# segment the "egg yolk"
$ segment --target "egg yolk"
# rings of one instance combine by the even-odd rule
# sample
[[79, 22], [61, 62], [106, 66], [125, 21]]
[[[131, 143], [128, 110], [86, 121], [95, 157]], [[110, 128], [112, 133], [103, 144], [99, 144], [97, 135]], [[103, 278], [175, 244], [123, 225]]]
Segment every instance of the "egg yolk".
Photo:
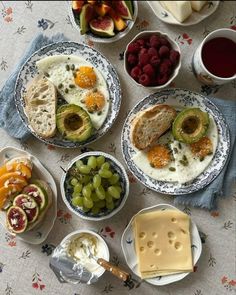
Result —
[[213, 146], [211, 140], [207, 137], [202, 137], [200, 140], [194, 143], [190, 144], [190, 146], [192, 153], [198, 157], [203, 158], [208, 155], [212, 154], [213, 150]]
[[74, 78], [76, 85], [77, 85], [82, 88], [91, 88], [95, 86], [96, 82], [96, 75], [92, 67], [85, 66], [81, 66], [77, 72], [76, 71], [75, 80]]
[[171, 160], [170, 150], [166, 147], [163, 145], [155, 145], [149, 150], [147, 155], [151, 166], [155, 168], [162, 168], [168, 165], [168, 164]]
[[85, 104], [88, 111], [93, 112], [101, 111], [105, 105], [105, 99], [103, 94], [97, 91], [95, 92], [91, 92], [86, 95], [85, 100]]

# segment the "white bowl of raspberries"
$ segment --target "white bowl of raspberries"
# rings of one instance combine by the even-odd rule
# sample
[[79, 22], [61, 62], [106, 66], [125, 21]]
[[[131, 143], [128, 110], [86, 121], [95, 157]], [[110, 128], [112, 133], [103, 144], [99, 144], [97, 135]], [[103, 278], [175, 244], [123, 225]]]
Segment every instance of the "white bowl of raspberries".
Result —
[[127, 73], [134, 81], [137, 85], [152, 89], [160, 89], [165, 87], [170, 84], [173, 79], [177, 76], [181, 66], [180, 49], [177, 43], [164, 33], [157, 31], [144, 31], [135, 36], [133, 40], [127, 45], [124, 56], [125, 61], [124, 66]]

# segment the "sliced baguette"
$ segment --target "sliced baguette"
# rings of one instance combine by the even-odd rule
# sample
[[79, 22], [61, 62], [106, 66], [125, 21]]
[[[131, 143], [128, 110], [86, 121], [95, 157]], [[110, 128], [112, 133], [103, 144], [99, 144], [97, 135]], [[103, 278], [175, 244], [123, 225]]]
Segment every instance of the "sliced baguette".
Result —
[[131, 132], [131, 139], [134, 146], [139, 149], [142, 150], [148, 147], [171, 127], [171, 125], [176, 116], [176, 112], [174, 108], [168, 105], [156, 105], [138, 113], [136, 117], [132, 123]]
[[26, 105], [25, 107], [25, 111], [29, 121], [29, 123], [33, 130], [40, 136], [44, 138], [48, 138], [54, 136], [56, 129], [56, 114], [57, 96], [57, 92], [55, 86], [43, 76], [37, 76], [30, 84], [26, 91], [25, 100]]

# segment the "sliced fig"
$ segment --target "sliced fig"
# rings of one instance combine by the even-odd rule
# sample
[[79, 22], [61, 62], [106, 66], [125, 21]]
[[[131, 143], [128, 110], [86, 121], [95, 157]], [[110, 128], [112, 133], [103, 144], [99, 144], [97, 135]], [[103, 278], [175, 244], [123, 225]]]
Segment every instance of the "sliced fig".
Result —
[[127, 19], [132, 20], [133, 9], [132, 8], [132, 2], [130, 1], [122, 1], [118, 0], [113, 2], [113, 5], [117, 14], [119, 14], [123, 19]]
[[89, 29], [89, 23], [93, 18], [95, 15], [95, 10], [93, 6], [94, 5], [88, 4], [84, 4], [86, 5], [83, 5], [80, 15], [80, 24], [81, 34], [85, 34]]
[[13, 204], [15, 206], [17, 206], [23, 209], [25, 212], [27, 216], [28, 222], [28, 224], [34, 223], [34, 221], [38, 218], [39, 214], [39, 207], [35, 200], [35, 199], [28, 195], [24, 194], [20, 194], [14, 199]]
[[47, 196], [45, 192], [44, 192], [42, 188], [35, 184], [31, 184], [27, 186], [23, 189], [23, 194], [29, 195], [31, 197], [35, 200], [39, 207], [39, 210], [42, 211], [46, 207], [47, 203]]
[[97, 19], [93, 19], [89, 24], [92, 32], [97, 35], [105, 37], [111, 37], [115, 35], [114, 30], [114, 23], [111, 17], [107, 16], [103, 16], [105, 17], [98, 17]]
[[17, 233], [21, 233], [25, 231], [27, 227], [28, 223], [27, 216], [23, 209], [17, 206], [13, 206], [9, 208], [7, 212], [7, 223], [8, 227], [12, 232]]

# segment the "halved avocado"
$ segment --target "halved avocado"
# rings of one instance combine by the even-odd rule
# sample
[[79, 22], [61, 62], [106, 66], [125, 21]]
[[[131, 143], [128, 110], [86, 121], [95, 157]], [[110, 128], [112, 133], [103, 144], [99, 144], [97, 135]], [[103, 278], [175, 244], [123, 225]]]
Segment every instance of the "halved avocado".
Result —
[[180, 112], [175, 119], [172, 126], [172, 132], [175, 139], [181, 142], [183, 142], [189, 144], [196, 142], [202, 138], [206, 133], [208, 129], [209, 125], [209, 117], [208, 113], [202, 111], [198, 108], [189, 108]]
[[88, 139], [92, 134], [93, 130], [93, 126], [90, 117], [86, 111], [82, 108], [79, 106], [72, 104], [68, 104], [62, 106], [58, 108], [56, 118], [57, 127], [60, 133], [67, 139], [71, 141], [80, 142], [82, 142]]

